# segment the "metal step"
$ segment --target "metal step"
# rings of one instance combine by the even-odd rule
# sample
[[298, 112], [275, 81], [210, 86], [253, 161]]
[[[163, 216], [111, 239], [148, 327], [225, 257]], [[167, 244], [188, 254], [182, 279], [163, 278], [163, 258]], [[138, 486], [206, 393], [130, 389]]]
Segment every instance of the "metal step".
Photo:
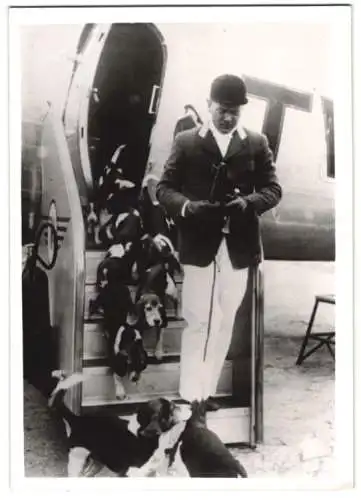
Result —
[[88, 398], [82, 402], [82, 414], [91, 415], [96, 415], [100, 413], [106, 415], [117, 415], [121, 418], [133, 415], [141, 405], [146, 403], [151, 399], [160, 398], [164, 398], [175, 401], [180, 400], [179, 392], [166, 392], [158, 393], [154, 392], [150, 398], [146, 395], [136, 394], [138, 395], [132, 395], [122, 402], [115, 400], [105, 400], [100, 397], [92, 398]]
[[[107, 356], [107, 344], [101, 324], [97, 322], [84, 324], [83, 353], [83, 361], [106, 358]], [[166, 356], [179, 356], [180, 352], [182, 332], [185, 326], [185, 322], [182, 320], [169, 321], [168, 327], [164, 331], [164, 352]], [[154, 330], [149, 330], [142, 333], [144, 345], [149, 354], [153, 353], [156, 342], [156, 338]]]
[[[90, 316], [89, 311], [89, 301], [93, 300], [97, 297], [97, 293], [96, 289], [95, 284], [85, 284], [85, 294], [84, 317], [85, 321], [92, 320], [100, 319], [101, 317], [98, 313]], [[169, 300], [166, 301], [166, 310], [168, 318], [173, 317], [180, 318], [181, 312], [181, 284], [177, 285], [178, 289], [178, 295], [179, 299], [177, 309], [175, 309], [174, 304]], [[130, 285], [129, 288], [133, 300], [135, 300], [136, 288], [135, 286]]]
[[[116, 400], [113, 374], [107, 365], [106, 348], [106, 340], [103, 335], [100, 316], [89, 317], [89, 299], [96, 296], [95, 288], [97, 267], [106, 253], [101, 250], [87, 250], [86, 255], [86, 275], [83, 350], [83, 370], [90, 378], [82, 385], [81, 414], [102, 414], [110, 412], [133, 421], [138, 407], [149, 400], [158, 397], [164, 397], [177, 401], [180, 397], [178, 392], [180, 371], [179, 358], [182, 332], [185, 324], [180, 317], [181, 306], [176, 312], [172, 307], [167, 308], [167, 315], [173, 317], [164, 333], [164, 348], [165, 356], [160, 363], [150, 356], [148, 367], [143, 373], [139, 382], [135, 384], [125, 378], [124, 382], [127, 398], [122, 401]], [[225, 444], [242, 443], [250, 445], [251, 412], [250, 381], [250, 365], [249, 354], [243, 353], [233, 362], [227, 359], [224, 365], [217, 389], [217, 395], [222, 409], [207, 414], [207, 426], [217, 434]], [[143, 336], [146, 349], [150, 355], [155, 347], [155, 334], [151, 331], [145, 331]], [[180, 293], [182, 280], [178, 277], [177, 284]], [[131, 291], [134, 295], [134, 286], [130, 285]]]
[[[221, 407], [218, 411], [212, 412], [208, 412], [206, 418], [208, 428], [217, 434], [224, 443], [229, 444], [242, 444], [249, 445], [250, 408], [237, 406], [230, 396], [218, 394], [217, 401]], [[136, 413], [140, 406], [150, 399], [143, 397], [134, 398], [131, 403], [119, 405], [110, 405], [105, 400], [102, 405], [99, 399], [93, 404], [82, 405], [82, 414], [88, 414], [95, 415], [99, 413], [99, 406], [101, 405], [102, 414], [118, 414], [122, 420], [128, 420], [130, 429], [135, 433], [138, 426], [136, 418]], [[170, 400], [174, 400], [176, 404], [179, 403], [179, 393], [166, 393], [158, 394], [154, 393], [152, 397], [165, 397]], [[92, 403], [89, 399], [88, 403]]]
[[[105, 404], [114, 404], [121, 405], [124, 403], [131, 403], [142, 400], [178, 392], [180, 367], [179, 362], [173, 363], [164, 363], [157, 365], [150, 364], [143, 373], [137, 384], [131, 382], [126, 378], [123, 380], [127, 398], [124, 402], [117, 400], [115, 396], [115, 392], [114, 381], [111, 369], [107, 366], [87, 367], [83, 367], [83, 373], [90, 377], [83, 383], [82, 390], [82, 406], [101, 406]], [[232, 395], [232, 362], [226, 361], [223, 368], [217, 388], [217, 393], [224, 395]]]
[[215, 432], [225, 444], [241, 444], [239, 443], [249, 444], [250, 428], [250, 407], [234, 407], [232, 408], [226, 408], [213, 412], [208, 412], [206, 419], [208, 428]]
[[[86, 250], [86, 284], [95, 284], [96, 282], [97, 269], [100, 262], [105, 257], [106, 251], [104, 250]], [[180, 276], [175, 276], [176, 283], [181, 284], [182, 280]]]
[[106, 254], [106, 250], [86, 250], [86, 261], [85, 265], [86, 273], [86, 284], [96, 284], [97, 269], [99, 264]]

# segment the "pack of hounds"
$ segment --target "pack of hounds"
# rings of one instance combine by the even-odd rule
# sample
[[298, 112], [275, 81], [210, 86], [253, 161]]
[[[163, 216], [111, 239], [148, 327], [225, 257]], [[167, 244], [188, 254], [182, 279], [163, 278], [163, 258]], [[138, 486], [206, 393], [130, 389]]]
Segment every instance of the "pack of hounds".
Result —
[[[140, 195], [135, 183], [128, 179], [122, 167], [122, 154], [127, 146], [121, 145], [116, 150], [97, 182], [97, 188], [87, 216], [87, 226], [89, 238], [95, 247], [108, 249], [97, 270], [96, 289], [97, 297], [89, 303], [89, 315], [101, 314], [104, 332], [107, 340], [109, 364], [114, 376], [116, 398], [122, 400], [127, 397], [122, 380], [125, 376], [136, 383], [147, 366], [148, 357], [143, 344], [143, 336], [145, 331], [152, 329], [156, 331], [156, 339], [153, 355], [160, 362], [163, 357], [163, 332], [167, 324], [166, 301], [172, 301], [176, 309], [178, 300], [175, 276], [181, 269], [172, 240], [169, 222], [164, 212], [155, 199], [155, 179], [150, 176], [145, 179]], [[130, 285], [135, 292], [131, 294]]]
[[[121, 168], [123, 145], [118, 147], [97, 183], [96, 197], [92, 200], [87, 218], [89, 236], [95, 246], [107, 250], [104, 258], [97, 268], [97, 295], [90, 305], [90, 314], [101, 313], [108, 346], [109, 363], [113, 371], [117, 398], [123, 400], [127, 397], [122, 381], [125, 376], [136, 383], [147, 366], [147, 355], [143, 343], [143, 333], [150, 328], [155, 328], [157, 333], [154, 355], [160, 362], [163, 356], [163, 330], [167, 324], [166, 296], [177, 302], [175, 275], [181, 271], [172, 240], [169, 222], [154, 197], [155, 179], [151, 177], [144, 183], [140, 196], [136, 195], [136, 186]], [[94, 477], [104, 466], [120, 477], [154, 477], [166, 475], [170, 468], [175, 466], [181, 476], [200, 477], [248, 477], [244, 467], [236, 460], [217, 435], [207, 428], [205, 401], [195, 401], [189, 404], [177, 405], [172, 401], [165, 398], [152, 399], [140, 405], [136, 413], [137, 429], [133, 432], [129, 427], [129, 421], [113, 415], [75, 415], [64, 403], [64, 397], [68, 389], [87, 380], [85, 373], [67, 374], [57, 369], [52, 375], [57, 381], [49, 399], [49, 406], [54, 409], [64, 422], [68, 441], [68, 477]], [[130, 285], [136, 288], [135, 297], [131, 296]]]

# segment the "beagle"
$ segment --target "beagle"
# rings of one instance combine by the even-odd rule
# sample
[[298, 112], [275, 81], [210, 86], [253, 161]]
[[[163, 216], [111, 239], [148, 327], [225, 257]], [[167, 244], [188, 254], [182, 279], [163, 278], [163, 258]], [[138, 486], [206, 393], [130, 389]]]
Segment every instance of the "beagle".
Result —
[[155, 329], [156, 333], [156, 344], [154, 350], [154, 356], [157, 360], [161, 360], [164, 354], [163, 349], [163, 343], [164, 329], [167, 324], [167, 318], [164, 304], [156, 293], [149, 291], [144, 291], [139, 297], [135, 304], [135, 308], [137, 320], [137, 324], [142, 331], [149, 329]]
[[177, 422], [175, 405], [163, 398], [153, 400], [142, 405], [137, 412], [137, 419], [139, 426], [138, 434], [131, 432], [128, 427], [129, 422], [112, 415], [77, 416], [64, 405], [64, 397], [68, 389], [84, 381], [88, 377], [81, 373], [74, 373], [67, 378], [62, 370], [58, 370], [52, 373], [58, 382], [49, 399], [48, 403], [50, 408], [57, 410], [65, 425], [68, 447], [68, 465], [67, 469], [69, 477], [93, 477], [105, 466], [119, 476], [126, 476], [129, 468], [139, 468], [146, 464], [158, 447], [160, 435], [174, 426]]
[[144, 348], [142, 338], [139, 331], [128, 323], [119, 327], [114, 339], [109, 339], [109, 355], [110, 367], [112, 367], [115, 386], [116, 398], [123, 401], [126, 397], [126, 394], [122, 379], [127, 376], [133, 383], [139, 380], [141, 373], [147, 366], [147, 354]]

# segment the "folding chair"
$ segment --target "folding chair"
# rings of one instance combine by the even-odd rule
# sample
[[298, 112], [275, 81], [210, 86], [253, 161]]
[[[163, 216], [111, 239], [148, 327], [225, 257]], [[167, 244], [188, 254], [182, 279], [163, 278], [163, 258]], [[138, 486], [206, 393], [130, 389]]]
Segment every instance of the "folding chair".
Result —
[[[322, 332], [312, 333], [312, 329], [316, 315], [319, 303], [335, 304], [336, 300], [335, 295], [316, 295], [314, 305], [310, 319], [300, 351], [297, 359], [296, 364], [299, 365], [307, 358], [317, 350], [325, 344], [334, 360], [335, 356], [333, 347], [335, 344], [335, 331], [326, 332]], [[315, 345], [306, 352], [305, 353], [309, 340], [318, 341]]]

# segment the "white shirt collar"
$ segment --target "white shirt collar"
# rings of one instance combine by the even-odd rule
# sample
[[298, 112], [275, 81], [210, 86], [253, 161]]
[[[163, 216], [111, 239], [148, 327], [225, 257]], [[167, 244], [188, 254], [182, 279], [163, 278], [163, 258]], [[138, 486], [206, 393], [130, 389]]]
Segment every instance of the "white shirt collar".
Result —
[[213, 120], [209, 120], [208, 127], [210, 131], [211, 131], [215, 138], [219, 138], [218, 137], [224, 140], [230, 140], [234, 132], [237, 128], [238, 127], [235, 127], [229, 132], [225, 134], [219, 132], [212, 121]]
[[[205, 124], [201, 126], [198, 133], [204, 139], [209, 129], [213, 134], [213, 129], [215, 129], [216, 130], [212, 121], [210, 120], [208, 124]], [[229, 134], [233, 134], [236, 129], [242, 141], [243, 140], [247, 137], [247, 133], [243, 126], [239, 125], [234, 129], [229, 133]], [[227, 138], [228, 134], [221, 134], [222, 135], [226, 136]], [[216, 131], [219, 135], [220, 133], [217, 131]]]

